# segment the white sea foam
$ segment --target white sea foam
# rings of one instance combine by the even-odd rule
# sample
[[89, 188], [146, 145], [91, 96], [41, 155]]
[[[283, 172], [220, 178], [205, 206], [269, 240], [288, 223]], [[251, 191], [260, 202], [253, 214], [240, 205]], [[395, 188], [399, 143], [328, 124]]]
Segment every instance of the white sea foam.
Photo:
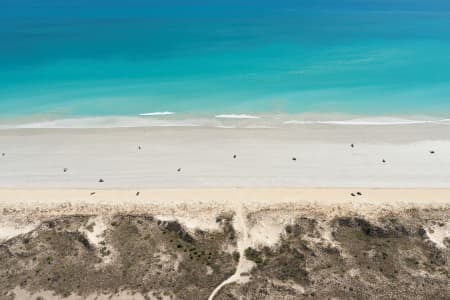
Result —
[[175, 114], [174, 112], [166, 111], [162, 112], [156, 112], [144, 113], [138, 114], [141, 116], [158, 116], [171, 115]]
[[235, 126], [229, 126], [221, 125], [217, 125], [216, 128], [227, 129], [234, 129], [238, 127]]
[[219, 114], [221, 115], [216, 115], [215, 118], [230, 119], [258, 119], [261, 117], [257, 116], [244, 114]]

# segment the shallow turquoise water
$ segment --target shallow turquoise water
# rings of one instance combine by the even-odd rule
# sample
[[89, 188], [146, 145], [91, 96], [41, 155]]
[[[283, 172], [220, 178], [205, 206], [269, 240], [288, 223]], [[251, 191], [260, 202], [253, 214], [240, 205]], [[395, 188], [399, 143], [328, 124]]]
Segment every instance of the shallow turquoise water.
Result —
[[365, 115], [450, 115], [450, 4], [436, 0], [422, 4], [414, 0], [407, 0], [396, 6], [381, 0], [371, 1], [371, 5], [362, 5], [360, 1], [343, 1], [346, 5], [337, 6], [324, 0], [313, 6], [304, 1], [282, 1], [280, 5], [262, 1], [232, 1], [227, 6], [220, 1], [193, 1], [190, 6], [177, 1], [169, 3], [158, 1], [143, 2], [135, 0], [126, 5], [102, 1], [68, 1], [63, 5], [58, 1], [0, 0], [3, 8], [0, 13], [0, 119], [35, 117], [55, 119], [84, 116], [133, 115], [155, 111], [170, 111], [195, 114], [220, 113], [325, 113], [336, 112]]

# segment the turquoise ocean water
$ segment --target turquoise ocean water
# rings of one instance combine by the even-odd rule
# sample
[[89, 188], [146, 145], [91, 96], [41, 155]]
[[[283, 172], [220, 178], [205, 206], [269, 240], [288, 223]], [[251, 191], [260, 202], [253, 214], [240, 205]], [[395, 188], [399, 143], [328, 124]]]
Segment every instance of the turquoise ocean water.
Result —
[[308, 1], [146, 1], [112, 1], [0, 0], [0, 123], [7, 123], [107, 116], [133, 117], [143, 113], [169, 111], [177, 115], [206, 116], [218, 114], [281, 115], [328, 115], [336, 113], [361, 117], [402, 116], [429, 116], [447, 119], [450, 115], [450, 2], [437, 0], [423, 1], [413, 0], [391, 1], [378, 0]]

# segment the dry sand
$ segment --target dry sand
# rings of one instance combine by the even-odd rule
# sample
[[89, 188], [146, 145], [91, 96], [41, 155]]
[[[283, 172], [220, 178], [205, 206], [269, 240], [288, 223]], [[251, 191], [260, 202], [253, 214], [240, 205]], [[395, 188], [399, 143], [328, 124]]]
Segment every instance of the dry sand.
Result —
[[[239, 204], [252, 208], [258, 209], [262, 207], [275, 208], [286, 208], [290, 205], [326, 207], [339, 206], [347, 206], [352, 207], [365, 206], [371, 208], [386, 207], [399, 208], [412, 205], [420, 207], [450, 205], [450, 189], [381, 189], [359, 188], [332, 188], [328, 189], [288, 188], [227, 188], [205, 189], [201, 188], [183, 189], [146, 189], [140, 190], [140, 196], [136, 197], [134, 189], [109, 189], [97, 190], [96, 195], [90, 195], [91, 189], [25, 189], [0, 189], [0, 209], [7, 209], [14, 208], [18, 210], [37, 207], [43, 210], [62, 209], [70, 210], [75, 206], [97, 208], [107, 208], [119, 210], [124, 210], [138, 208], [153, 210], [154, 213], [160, 213], [164, 210], [183, 208], [187, 213], [190, 208], [200, 207], [206, 209], [225, 209], [234, 208]], [[361, 192], [362, 196], [351, 197], [352, 192]]]
[[[397, 188], [450, 188], [450, 125], [430, 125], [402, 126], [347, 126], [307, 125], [296, 128], [262, 129], [176, 128], [58, 129], [36, 129], [0, 130], [0, 152], [7, 154], [0, 158], [0, 188], [32, 188], [171, 188], [264, 187], [356, 187]], [[101, 177], [105, 182], [99, 183]]]

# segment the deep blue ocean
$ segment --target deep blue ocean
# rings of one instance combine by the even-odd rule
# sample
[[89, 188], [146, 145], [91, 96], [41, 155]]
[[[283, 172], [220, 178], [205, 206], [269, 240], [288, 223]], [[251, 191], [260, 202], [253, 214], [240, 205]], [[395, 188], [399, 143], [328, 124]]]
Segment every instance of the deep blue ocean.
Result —
[[180, 114], [267, 114], [338, 113], [362, 116], [426, 115], [450, 117], [450, 0], [376, 0], [256, 1], [250, 0], [154, 1], [132, 0], [127, 1], [103, 0], [0, 0], [0, 121], [23, 119], [58, 119], [99, 116], [136, 116], [142, 113], [168, 111]]

